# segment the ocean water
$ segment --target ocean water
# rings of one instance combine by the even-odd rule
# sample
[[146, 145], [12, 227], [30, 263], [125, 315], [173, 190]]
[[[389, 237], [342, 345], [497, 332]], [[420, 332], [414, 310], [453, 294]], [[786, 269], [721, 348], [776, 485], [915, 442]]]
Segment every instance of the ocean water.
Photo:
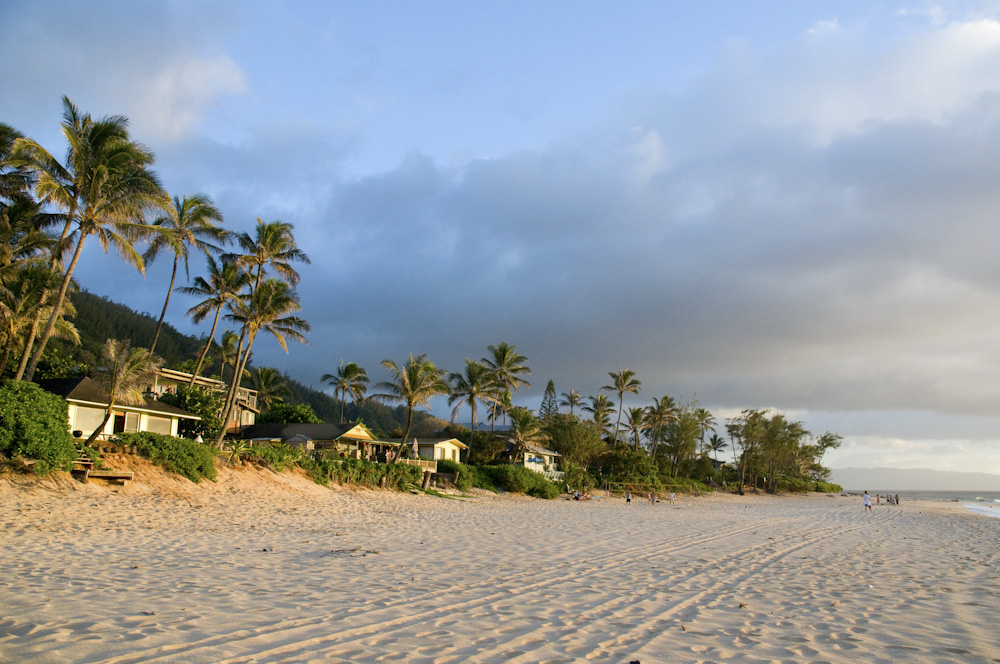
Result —
[[[995, 518], [1000, 518], [1000, 492], [966, 491], [908, 491], [886, 490], [869, 490], [875, 504], [875, 495], [898, 495], [901, 504], [911, 501], [931, 501], [956, 503], [956, 508], [960, 506], [972, 512]], [[863, 493], [860, 491], [850, 491], [850, 493]]]

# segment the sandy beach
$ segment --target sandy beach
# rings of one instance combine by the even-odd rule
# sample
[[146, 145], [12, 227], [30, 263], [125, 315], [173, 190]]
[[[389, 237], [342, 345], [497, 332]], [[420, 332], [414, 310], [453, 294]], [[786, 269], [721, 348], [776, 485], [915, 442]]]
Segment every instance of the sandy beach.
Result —
[[0, 558], [0, 662], [229, 662], [569, 663], [574, 662], [1000, 662], [996, 612], [1000, 602], [1000, 520], [929, 504], [882, 505], [866, 515], [857, 497], [716, 496], [680, 499], [676, 506], [639, 500], [551, 501], [487, 494], [456, 498], [320, 487], [295, 474], [221, 468], [218, 482], [193, 485], [132, 457], [119, 457], [113, 466], [137, 469], [141, 480], [124, 487], [78, 483], [64, 475], [46, 481], [11, 475], [0, 480], [0, 520], [4, 532]]

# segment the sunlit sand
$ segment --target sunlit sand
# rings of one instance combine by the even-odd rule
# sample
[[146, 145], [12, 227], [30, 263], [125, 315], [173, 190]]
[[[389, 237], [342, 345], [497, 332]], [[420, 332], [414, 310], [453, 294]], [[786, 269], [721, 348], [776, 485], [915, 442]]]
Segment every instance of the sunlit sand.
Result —
[[142, 480], [125, 487], [14, 477], [0, 482], [0, 512], [5, 544], [0, 550], [0, 660], [14, 662], [420, 662], [424, 663], [717, 662], [986, 662], [1000, 656], [1000, 641], [993, 616], [1000, 601], [1000, 520], [914, 503], [863, 511], [857, 497], [681, 497], [675, 506], [637, 501], [549, 501], [485, 494], [460, 499], [319, 487], [297, 475], [222, 468], [218, 482], [196, 486], [170, 477], [140, 460], [122, 458], [113, 465], [135, 469]]

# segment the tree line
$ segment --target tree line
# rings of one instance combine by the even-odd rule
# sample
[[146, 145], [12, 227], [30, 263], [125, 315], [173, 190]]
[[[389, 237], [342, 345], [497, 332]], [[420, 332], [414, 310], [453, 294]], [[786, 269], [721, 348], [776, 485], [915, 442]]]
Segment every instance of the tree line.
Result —
[[[250, 367], [252, 351], [261, 334], [274, 338], [287, 353], [287, 341], [307, 342], [308, 322], [301, 318], [296, 265], [310, 263], [298, 244], [291, 224], [258, 218], [250, 232], [225, 229], [222, 211], [205, 194], [168, 195], [154, 171], [154, 153], [130, 137], [126, 117], [91, 118], [64, 96], [61, 129], [67, 148], [62, 161], [9, 125], [0, 124], [0, 375], [31, 382], [52, 339], [80, 343], [71, 294], [78, 290], [73, 275], [88, 240], [120, 255], [142, 274], [149, 263], [165, 255], [171, 262], [170, 279], [148, 349], [109, 339], [95, 355], [93, 374], [120, 404], [137, 399], [136, 387], [165, 362], [156, 353], [174, 290], [199, 298], [186, 314], [196, 323], [211, 322], [203, 347], [175, 367], [192, 373], [190, 385], [215, 361], [227, 389], [218, 408], [221, 422], [229, 420], [242, 382], [248, 377], [265, 410], [283, 411], [283, 417], [317, 417], [297, 407], [286, 377], [270, 367]], [[333, 390], [339, 405], [338, 421], [357, 415], [370, 400], [395, 405], [403, 423], [400, 433], [404, 442], [413, 437], [415, 414], [435, 396], [446, 395], [454, 421], [460, 411], [469, 411], [471, 430], [466, 432], [473, 460], [491, 461], [505, 452], [518, 462], [533, 445], [549, 445], [586, 479], [653, 483], [664, 477], [710, 479], [718, 475], [720, 452], [731, 444], [739, 483], [775, 491], [782, 482], [825, 480], [821, 456], [841, 440], [831, 433], [815, 438], [799, 424], [763, 411], [748, 411], [724, 424], [730, 443], [721, 437], [716, 417], [696, 403], [678, 404], [669, 395], [653, 399], [650, 406], [625, 408], [625, 395], [637, 395], [643, 386], [633, 370], [613, 370], [598, 394], [585, 397], [572, 389], [557, 396], [550, 380], [538, 411], [514, 405], [514, 394], [529, 385], [527, 359], [510, 343], [500, 342], [479, 359], [466, 358], [463, 369], [447, 373], [423, 355], [410, 355], [406, 361], [382, 360], [388, 379], [375, 384], [370, 395], [367, 370], [350, 361], [320, 379]], [[206, 272], [190, 280], [191, 258], [203, 258]], [[180, 270], [192, 285], [176, 286]], [[213, 432], [215, 444], [221, 444], [225, 428]]]

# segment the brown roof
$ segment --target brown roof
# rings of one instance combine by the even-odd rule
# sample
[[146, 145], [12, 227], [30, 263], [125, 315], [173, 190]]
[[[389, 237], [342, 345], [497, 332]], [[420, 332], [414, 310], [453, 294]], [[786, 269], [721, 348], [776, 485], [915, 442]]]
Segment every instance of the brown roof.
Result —
[[[106, 408], [109, 402], [107, 394], [99, 383], [88, 377], [76, 378], [44, 379], [37, 381], [40, 387], [69, 401], [92, 404]], [[182, 409], [144, 397], [144, 404], [137, 406], [119, 405], [123, 409], [143, 410], [185, 419], [201, 419], [200, 417]]]

